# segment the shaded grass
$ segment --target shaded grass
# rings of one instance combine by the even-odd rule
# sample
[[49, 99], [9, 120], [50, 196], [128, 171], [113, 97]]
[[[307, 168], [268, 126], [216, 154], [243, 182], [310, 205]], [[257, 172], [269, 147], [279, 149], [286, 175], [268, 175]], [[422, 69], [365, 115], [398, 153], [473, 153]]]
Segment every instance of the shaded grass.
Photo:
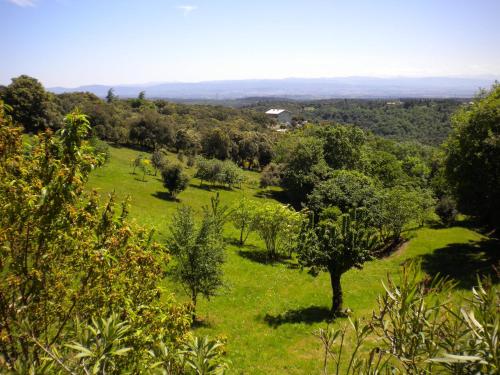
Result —
[[[244, 248], [237, 246], [235, 241], [228, 241], [224, 270], [227, 288], [209, 301], [202, 299], [198, 302], [197, 316], [201, 320], [193, 327], [198, 335], [226, 336], [228, 355], [232, 363], [231, 373], [246, 374], [305, 374], [320, 373], [321, 361], [321, 349], [319, 341], [312, 335], [312, 331], [325, 326], [330, 307], [331, 293], [328, 275], [324, 273], [314, 277], [293, 267], [293, 261], [269, 263], [265, 261], [264, 244], [255, 234], [251, 234]], [[376, 304], [376, 297], [383, 291], [380, 281], [391, 275], [396, 276], [402, 263], [409, 259], [421, 259], [425, 270], [432, 274], [438, 271], [444, 271], [456, 278], [467, 278], [476, 271], [490, 265], [489, 252], [483, 249], [486, 238], [466, 227], [438, 228], [424, 228], [416, 231], [404, 250], [383, 258], [366, 263], [363, 270], [351, 270], [342, 277], [345, 306], [350, 308], [355, 316], [368, 317]], [[118, 198], [132, 197], [130, 213], [140, 224], [156, 228], [158, 240], [163, 240], [176, 207], [182, 204], [191, 205], [197, 213], [210, 202], [210, 198], [218, 191], [223, 204], [232, 205], [244, 196], [259, 200], [283, 198], [283, 193], [276, 189], [258, 189], [258, 174], [254, 172], [245, 172], [247, 179], [241, 189], [227, 190], [200, 187], [200, 180], [192, 179], [189, 188], [177, 196], [178, 201], [165, 200], [164, 189], [158, 177], [146, 176], [146, 183], [135, 181], [130, 164], [138, 152], [130, 149], [111, 147], [112, 158], [109, 165], [94, 172], [89, 185], [105, 193], [115, 191]], [[174, 292], [181, 301], [189, 300], [182, 288], [167, 279], [164, 285]], [[227, 223], [224, 234], [227, 239], [238, 239], [240, 233]], [[333, 324], [345, 324], [347, 319], [337, 319]], [[172, 161], [178, 162], [174, 155], [168, 155]], [[187, 173], [194, 174], [195, 169], [189, 168]], [[462, 258], [452, 259], [458, 254], [463, 254]], [[474, 256], [478, 257], [476, 262], [469, 262]], [[459, 288], [455, 293], [462, 294], [463, 290]], [[464, 280], [463, 288], [469, 282]]]

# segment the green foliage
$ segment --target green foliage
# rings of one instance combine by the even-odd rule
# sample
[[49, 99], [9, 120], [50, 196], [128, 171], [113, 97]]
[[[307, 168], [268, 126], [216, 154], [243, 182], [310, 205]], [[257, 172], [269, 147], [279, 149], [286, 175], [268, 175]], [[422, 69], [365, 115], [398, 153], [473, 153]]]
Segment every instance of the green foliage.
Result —
[[110, 88], [107, 93], [106, 97], [106, 101], [107, 103], [111, 103], [117, 100], [118, 98], [118, 96], [114, 93], [114, 89], [112, 88]]
[[127, 316], [135, 339], [128, 344], [135, 350], [123, 360], [133, 369], [141, 366], [144, 360], [141, 349], [160, 339], [169, 342], [178, 340], [185, 334], [189, 320], [184, 307], [176, 305], [169, 296], [163, 297], [159, 286], [164, 274], [162, 267], [169, 259], [163, 247], [152, 241], [150, 232], [127, 221], [128, 208], [126, 203], [117, 211], [113, 196], [106, 200], [101, 198], [94, 192], [86, 192], [85, 187], [90, 172], [103, 162], [85, 139], [90, 126], [85, 116], [79, 113], [72, 113], [65, 118], [65, 126], [55, 137], [49, 132], [31, 138], [29, 146], [23, 146], [20, 129], [14, 128], [0, 109], [0, 206], [2, 214], [0, 218], [0, 291], [0, 347], [2, 372], [24, 365], [36, 370], [43, 366], [44, 348], [56, 351], [60, 349], [65, 337], [70, 337], [69, 324], [78, 317], [82, 322], [89, 321], [98, 312], [104, 316], [116, 312]]
[[162, 179], [164, 187], [169, 191], [171, 198], [175, 198], [179, 193], [186, 189], [189, 183], [189, 176], [183, 172], [183, 167], [179, 164], [174, 164], [172, 165], [164, 165], [161, 171]]
[[500, 84], [495, 84], [490, 91], [481, 93], [470, 106], [464, 107], [453, 117], [453, 131], [446, 145], [446, 172], [461, 212], [478, 217], [485, 223], [495, 228], [500, 228], [500, 170]]
[[197, 157], [197, 170], [195, 177], [200, 179], [203, 184], [203, 181], [207, 181], [213, 184], [226, 185], [231, 188], [235, 185], [240, 185], [244, 181], [244, 177], [240, 168], [239, 168], [232, 162], [228, 160], [222, 161], [215, 159], [206, 159], [202, 157]]
[[[500, 367], [498, 336], [500, 325], [498, 314], [499, 293], [497, 288], [491, 285], [490, 281], [478, 282], [478, 287], [473, 289], [473, 298], [469, 301], [462, 299], [457, 303], [447, 297], [453, 286], [452, 282], [437, 277], [432, 279], [425, 278], [419, 268], [418, 262], [403, 266], [401, 282], [395, 282], [389, 275], [385, 291], [378, 299], [378, 310], [373, 312], [373, 318], [364, 324], [359, 320], [350, 321], [351, 330], [354, 337], [354, 348], [349, 352], [346, 347], [345, 342], [349, 333], [349, 327], [320, 329], [316, 333], [322, 343], [324, 351], [323, 370], [327, 374], [329, 361], [333, 360], [333, 368], [338, 375], [344, 364], [349, 363], [342, 373], [359, 375], [380, 373], [395, 374], [468, 374], [472, 373], [491, 374], [497, 373]], [[374, 349], [372, 342], [377, 343]]]
[[167, 164], [166, 154], [164, 150], [162, 149], [155, 149], [155, 150], [152, 154], [150, 160], [151, 160], [151, 164], [153, 167], [155, 171], [155, 176], [157, 175], [157, 171], [160, 170], [161, 171]]
[[107, 143], [94, 136], [89, 139], [89, 144], [94, 148], [94, 152], [102, 159], [103, 163], [103, 164], [107, 164], [109, 162], [110, 158], [110, 154], [109, 147]]
[[270, 108], [284, 108], [288, 110], [310, 122], [333, 122], [341, 124], [354, 125], [366, 131], [382, 137], [398, 140], [415, 140], [422, 143], [437, 146], [443, 142], [451, 129], [450, 117], [467, 99], [428, 99], [420, 98], [411, 99], [407, 98], [400, 102], [384, 99], [333, 99], [313, 101], [301, 101], [291, 100], [287, 101], [265, 100], [260, 99], [254, 103], [244, 103], [251, 108], [258, 111], [265, 111]]
[[384, 241], [396, 241], [400, 239], [403, 229], [409, 224], [413, 222], [420, 224], [426, 220], [432, 212], [434, 205], [434, 200], [429, 191], [409, 189], [401, 186], [397, 186], [393, 188], [385, 189], [380, 192], [376, 205], [373, 209], [372, 218], [379, 230], [379, 234]]
[[377, 191], [372, 179], [357, 171], [343, 170], [337, 170], [332, 173], [329, 179], [318, 184], [308, 196], [308, 205], [315, 213], [319, 214], [323, 208], [330, 206], [336, 206], [344, 213], [353, 208], [370, 206], [376, 195]]
[[265, 242], [268, 258], [272, 260], [277, 260], [279, 256], [290, 256], [298, 237], [299, 232], [303, 219], [302, 214], [285, 205], [269, 202], [258, 206], [255, 211], [255, 227], [258, 234]]
[[444, 195], [439, 199], [435, 209], [436, 213], [440, 218], [445, 225], [450, 226], [455, 221], [458, 214], [456, 203], [450, 196]]
[[315, 225], [312, 219], [310, 224], [303, 225], [298, 239], [295, 246], [298, 254], [299, 262], [302, 267], [308, 267], [313, 275], [317, 275], [321, 271], [326, 271], [330, 274], [332, 291], [332, 305], [331, 312], [333, 316], [343, 315], [343, 295], [341, 285], [341, 276], [351, 268], [361, 268], [364, 263], [372, 258], [372, 252], [377, 243], [373, 229], [366, 226], [363, 216], [364, 212], [360, 209], [356, 209], [346, 214], [341, 215], [335, 220], [324, 220]]
[[355, 169], [358, 165], [360, 160], [362, 147], [365, 141], [365, 134], [361, 129], [351, 126], [334, 125], [336, 126], [321, 127], [318, 131], [318, 135], [324, 141], [323, 149], [325, 160], [330, 167], [334, 169]]
[[223, 285], [223, 275], [222, 266], [224, 262], [224, 242], [213, 215], [205, 212], [201, 224], [197, 226], [194, 220], [192, 209], [186, 206], [182, 206], [177, 211], [170, 229], [170, 235], [167, 241], [167, 246], [176, 259], [172, 271], [173, 278], [181, 283], [190, 297], [195, 310], [197, 302], [198, 295], [201, 294], [208, 299], [213, 296]]
[[266, 188], [270, 186], [280, 186], [281, 182], [282, 169], [282, 165], [271, 162], [262, 170], [260, 181], [260, 185], [262, 188]]
[[320, 139], [310, 136], [305, 138], [302, 134], [298, 133], [297, 134], [286, 138], [278, 145], [277, 157], [276, 161], [283, 164], [283, 172], [281, 178], [281, 184], [286, 191], [291, 201], [295, 203], [300, 203], [305, 201], [307, 196], [313, 189], [316, 184], [323, 179], [324, 175], [328, 173], [328, 168], [323, 157], [323, 143]]
[[221, 129], [216, 129], [213, 131], [205, 134], [205, 135], [201, 141], [203, 155], [208, 158], [214, 158], [224, 160], [228, 158], [230, 154], [231, 150], [231, 141], [227, 133]]
[[234, 226], [239, 232], [239, 245], [242, 246], [244, 245], [250, 233], [254, 231], [256, 226], [257, 212], [257, 203], [248, 199], [244, 197], [239, 201], [237, 205], [233, 208], [231, 216], [231, 220]]
[[24, 129], [30, 132], [36, 132], [50, 127], [54, 128], [58, 128], [60, 124], [60, 120], [50, 94], [46, 92], [40, 81], [26, 75], [22, 75], [12, 79], [12, 83], [6, 87], [3, 97], [4, 102], [13, 109], [12, 115], [14, 122], [22, 125]]

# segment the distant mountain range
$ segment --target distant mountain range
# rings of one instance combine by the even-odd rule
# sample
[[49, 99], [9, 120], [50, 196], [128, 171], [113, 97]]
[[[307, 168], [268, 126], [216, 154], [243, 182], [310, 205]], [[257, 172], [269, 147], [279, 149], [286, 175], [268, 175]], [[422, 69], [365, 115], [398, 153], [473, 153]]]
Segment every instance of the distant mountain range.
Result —
[[474, 96], [480, 88], [489, 88], [498, 76], [474, 78], [434, 77], [412, 78], [408, 77], [388, 78], [356, 77], [330, 78], [300, 78], [208, 81], [192, 83], [157, 83], [124, 85], [87, 85], [74, 88], [52, 87], [47, 90], [57, 93], [86, 91], [104, 97], [109, 89], [113, 88], [116, 95], [123, 97], [136, 97], [141, 91], [145, 91], [147, 98], [187, 99], [236, 99], [248, 97], [277, 97], [295, 99], [356, 98], [402, 98], [406, 97], [443, 98], [466, 98]]

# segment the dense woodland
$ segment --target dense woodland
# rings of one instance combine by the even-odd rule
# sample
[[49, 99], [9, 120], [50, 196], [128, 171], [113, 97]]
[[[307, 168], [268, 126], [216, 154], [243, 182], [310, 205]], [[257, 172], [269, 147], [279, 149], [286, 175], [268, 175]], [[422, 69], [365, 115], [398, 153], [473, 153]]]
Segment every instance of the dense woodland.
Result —
[[250, 108], [260, 111], [264, 111], [268, 108], [273, 107], [286, 108], [294, 114], [297, 121], [330, 122], [355, 125], [376, 135], [397, 140], [415, 140], [424, 144], [438, 146], [444, 141], [451, 130], [451, 115], [463, 104], [469, 101], [461, 99], [433, 99], [404, 98], [400, 99], [364, 99], [345, 99], [306, 101], [272, 100], [261, 99], [242, 103], [242, 108]]
[[[344, 303], [342, 276], [352, 269], [362, 269], [365, 263], [392, 253], [407, 240], [411, 229], [430, 225], [452, 225], [460, 212], [492, 236], [498, 235], [500, 204], [500, 86], [481, 93], [471, 104], [445, 100], [408, 100], [390, 104], [379, 101], [326, 101], [296, 104], [291, 107], [301, 125], [283, 134], [273, 131], [274, 122], [262, 114], [267, 102], [241, 109], [218, 106], [178, 104], [161, 100], [149, 100], [143, 92], [135, 99], [119, 99], [110, 90], [104, 100], [88, 93], [52, 95], [32, 77], [20, 76], [0, 90], [0, 193], [1, 217], [0, 368], [16, 373], [222, 373], [229, 366], [224, 357], [223, 340], [194, 337], [189, 327], [196, 322], [199, 297], [212, 298], [223, 288], [227, 241], [223, 230], [230, 222], [239, 233], [238, 244], [242, 246], [252, 232], [264, 243], [265, 261], [274, 264], [284, 259], [316, 276], [323, 272], [329, 275], [331, 290], [330, 320], [345, 318], [351, 313]], [[352, 331], [329, 329], [317, 333], [325, 349], [324, 367], [330, 358], [347, 373], [495, 373], [499, 370], [498, 319], [498, 292], [493, 268], [483, 271], [494, 278], [478, 279], [472, 302], [462, 301], [465, 310], [459, 312], [449, 300], [435, 300], [453, 289], [453, 282], [424, 276], [416, 264], [403, 268], [400, 285], [391, 279], [369, 324], [352, 319]], [[109, 144], [141, 150], [129, 167], [140, 182], [158, 173], [172, 203], [197, 178], [200, 189], [227, 190], [242, 189], [247, 170], [258, 171], [264, 202], [244, 198], [231, 208], [216, 194], [200, 213], [185, 205], [178, 206], [163, 244], [152, 232], [129, 221], [127, 203], [118, 204], [112, 195], [106, 199], [84, 188], [92, 172], [106, 164], [109, 154]], [[191, 302], [179, 303], [161, 286], [166, 278], [183, 287]], [[348, 360], [335, 348], [350, 334], [355, 336]], [[381, 340], [379, 351], [357, 353], [373, 336]], [[23, 144], [22, 131], [31, 133]], [[177, 163], [167, 157], [175, 152]]]

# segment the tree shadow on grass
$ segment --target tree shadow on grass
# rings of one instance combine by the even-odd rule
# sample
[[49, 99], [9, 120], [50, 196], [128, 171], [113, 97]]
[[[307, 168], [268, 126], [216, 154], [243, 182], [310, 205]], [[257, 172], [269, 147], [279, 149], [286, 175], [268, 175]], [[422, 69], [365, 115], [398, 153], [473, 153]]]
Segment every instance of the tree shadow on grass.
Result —
[[268, 190], [259, 190], [254, 196], [258, 198], [274, 199], [281, 203], [286, 204], [291, 204], [290, 199], [289, 201], [288, 197], [284, 191]]
[[479, 241], [472, 241], [469, 243], [454, 243], [436, 250], [432, 253], [421, 256], [423, 270], [432, 276], [439, 274], [447, 277], [456, 282], [458, 288], [469, 289], [477, 284], [477, 275], [484, 276], [491, 276], [494, 282], [498, 282], [499, 278], [500, 264], [500, 241], [496, 239], [483, 239]]
[[310, 307], [291, 310], [289, 310], [284, 313], [273, 316], [274, 315], [266, 314], [264, 320], [270, 327], [276, 328], [284, 324], [297, 324], [304, 323], [309, 325], [315, 323], [326, 321], [330, 321], [332, 318], [331, 311], [329, 308], [322, 306], [308, 306]]
[[212, 324], [208, 320], [197, 317], [196, 318], [193, 322], [192, 321], [191, 328], [195, 329], [198, 328], [212, 328]]
[[255, 246], [251, 245], [245, 245], [245, 249], [241, 249], [237, 251], [238, 255], [244, 258], [257, 263], [264, 264], [286, 263], [290, 260], [288, 258], [279, 256], [277, 259], [273, 259], [268, 256], [267, 252], [259, 249]]
[[234, 189], [227, 186], [219, 185], [214, 185], [202, 184], [204, 185], [190, 183], [189, 186], [196, 189], [208, 191], [219, 190], [229, 191], [233, 191]]
[[169, 201], [174, 202], [180, 202], [180, 200], [176, 198], [172, 198], [168, 192], [163, 191], [159, 191], [152, 194], [152, 196], [153, 196], [160, 199]]

